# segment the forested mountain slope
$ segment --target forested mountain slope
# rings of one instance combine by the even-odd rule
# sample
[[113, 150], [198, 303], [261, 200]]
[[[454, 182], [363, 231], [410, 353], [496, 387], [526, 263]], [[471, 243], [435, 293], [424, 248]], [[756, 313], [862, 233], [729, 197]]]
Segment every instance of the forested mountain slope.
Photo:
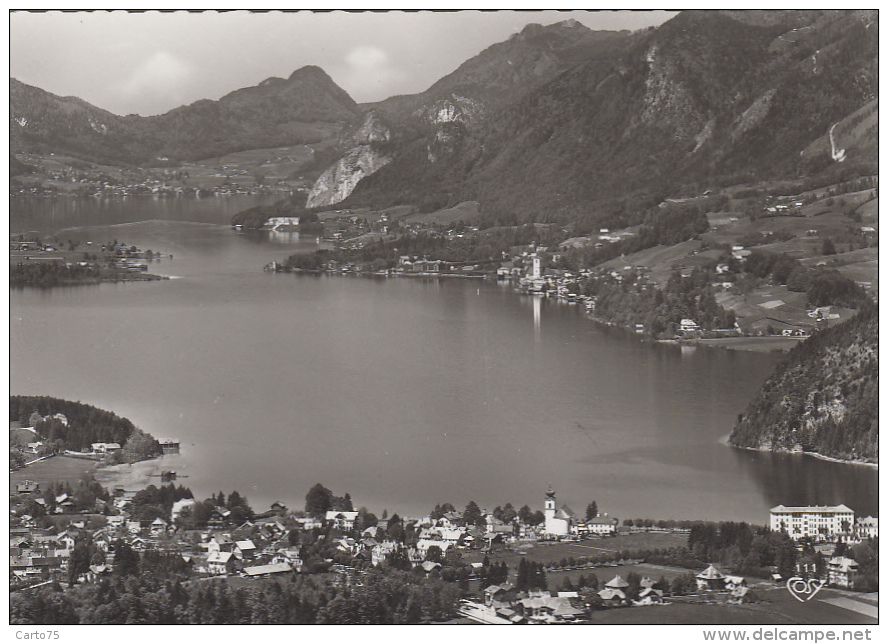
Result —
[[874, 462], [878, 462], [878, 311], [876, 305], [869, 303], [850, 321], [818, 333], [796, 346], [768, 379], [759, 394], [740, 417], [730, 436], [730, 443], [737, 446], [776, 450], [803, 450], [831, 457]]

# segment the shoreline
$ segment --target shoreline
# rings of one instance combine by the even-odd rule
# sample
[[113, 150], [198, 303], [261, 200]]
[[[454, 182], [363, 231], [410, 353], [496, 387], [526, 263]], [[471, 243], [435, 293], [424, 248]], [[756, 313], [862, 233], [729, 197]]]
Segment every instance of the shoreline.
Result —
[[471, 279], [488, 279], [488, 275], [479, 275], [475, 274], [471, 275], [446, 273], [429, 273], [425, 272], [413, 273], [390, 273], [363, 271], [339, 271], [304, 269], [280, 270], [267, 269], [267, 272], [278, 274], [334, 275], [382, 278], [397, 277], [448, 278]]
[[170, 276], [148, 274], [130, 277], [125, 277], [93, 278], [82, 280], [68, 280], [43, 282], [37, 281], [32, 281], [10, 280], [10, 286], [20, 288], [31, 287], [44, 288], [42, 287], [95, 285], [106, 283], [139, 282], [147, 282], [168, 280]]
[[122, 487], [125, 491], [145, 489], [152, 484], [152, 479], [158, 479], [162, 456], [156, 456], [145, 460], [129, 464], [121, 464], [102, 467], [97, 467], [94, 472], [94, 479], [107, 488]]
[[805, 455], [813, 457], [817, 459], [840, 464], [873, 467], [878, 469], [879, 464], [867, 461], [861, 461], [828, 456], [816, 452], [812, 452], [801, 450], [789, 450], [784, 448], [776, 449], [735, 445], [729, 442], [730, 434], [727, 434], [718, 439], [719, 443], [731, 448], [759, 452], [766, 452], [793, 455]]

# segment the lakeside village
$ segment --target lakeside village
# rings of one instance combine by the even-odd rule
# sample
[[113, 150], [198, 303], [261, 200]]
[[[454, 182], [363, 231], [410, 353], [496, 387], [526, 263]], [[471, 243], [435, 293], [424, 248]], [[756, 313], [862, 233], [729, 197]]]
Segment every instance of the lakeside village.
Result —
[[276, 179], [266, 178], [264, 172], [241, 167], [240, 163], [208, 160], [203, 165], [197, 163], [184, 167], [162, 167], [171, 161], [165, 157], [157, 157], [158, 167], [147, 168], [109, 166], [93, 164], [59, 154], [50, 153], [46, 155], [26, 154], [15, 156], [20, 170], [10, 181], [10, 197], [195, 197], [243, 195], [273, 195], [290, 196], [295, 191], [307, 191], [304, 180]]
[[34, 234], [12, 234], [9, 241], [10, 255], [10, 281], [12, 285], [27, 284], [76, 283], [106, 281], [147, 281], [169, 279], [164, 276], [148, 274], [149, 264], [174, 257], [150, 250], [143, 250], [133, 245], [128, 245], [115, 239], [102, 244], [58, 239], [44, 239]]
[[[530, 242], [500, 250], [502, 238], [461, 221], [438, 223], [393, 208], [381, 214], [339, 209], [310, 216], [312, 229], [319, 228], [318, 242], [328, 245], [314, 253], [292, 255], [286, 261], [266, 264], [265, 271], [379, 276], [484, 278], [510, 283], [519, 292], [584, 307], [589, 316], [609, 325], [618, 325], [651, 339], [668, 340], [778, 336], [796, 341], [851, 317], [866, 293], [877, 299], [871, 282], [849, 280], [836, 274], [832, 241], [810, 221], [803, 207], [822, 207], [813, 194], [802, 200], [797, 197], [768, 198], [757, 215], [759, 221], [782, 220], [773, 228], [742, 234], [738, 231], [752, 225], [735, 217], [708, 215], [706, 241], [649, 240], [651, 228], [635, 226], [618, 230], [602, 228], [596, 233], [549, 243]], [[803, 259], [791, 259], [772, 250], [796, 235], [777, 228], [807, 226], [793, 243], [806, 245]], [[299, 217], [271, 216], [261, 230], [301, 230]], [[873, 226], [860, 226], [853, 239], [863, 247], [873, 242]], [[539, 224], [532, 235], [522, 229], [515, 234], [557, 238], [550, 225]], [[669, 199], [661, 204], [663, 214], [686, 204]], [[411, 248], [447, 255], [452, 261], [409, 252]], [[575, 262], [577, 255], [600, 257], [593, 262]], [[456, 255], [473, 258], [456, 262]], [[246, 224], [233, 224], [241, 232]]]
[[[599, 512], [593, 501], [583, 517], [557, 501], [553, 488], [545, 492], [542, 511], [505, 505], [489, 512], [471, 502], [462, 513], [450, 504], [439, 505], [427, 516], [408, 518], [384, 512], [379, 519], [365, 508], [354, 509], [350, 496], [338, 497], [318, 483], [306, 495], [306, 511], [291, 511], [278, 501], [263, 513], [253, 513], [244, 497], [235, 492], [198, 502], [185, 487], [168, 484], [132, 492], [116, 486], [112, 494], [87, 477], [78, 486], [50, 484], [44, 489], [32, 480], [19, 480], [10, 490], [10, 589], [18, 592], [64, 583], [81, 588], [131, 573], [140, 557], [172, 571], [187, 584], [215, 578], [245, 584], [319, 576], [336, 588], [357, 590], [371, 582], [369, 575], [411, 574], [420, 580], [453, 582], [459, 590], [450, 609], [442, 609], [446, 618], [486, 624], [535, 624], [585, 623], [593, 611], [684, 602], [700, 604], [754, 604], [793, 575], [817, 578], [837, 589], [853, 589], [868, 574], [867, 591], [877, 587], [877, 560], [871, 561], [878, 533], [878, 518], [857, 518], [849, 507], [776, 507], [771, 509], [769, 529], [730, 522], [719, 524], [690, 521], [619, 520]], [[118, 444], [98, 443], [80, 457], [112, 460], [122, 450]], [[868, 558], [864, 565], [847, 555], [862, 545]], [[178, 448], [175, 440], [161, 441], [167, 454]], [[706, 555], [724, 563], [700, 563]], [[755, 577], [736, 572], [743, 569], [755, 571]], [[164, 472], [165, 480], [175, 479], [175, 472]], [[566, 576], [579, 572], [576, 584]]]

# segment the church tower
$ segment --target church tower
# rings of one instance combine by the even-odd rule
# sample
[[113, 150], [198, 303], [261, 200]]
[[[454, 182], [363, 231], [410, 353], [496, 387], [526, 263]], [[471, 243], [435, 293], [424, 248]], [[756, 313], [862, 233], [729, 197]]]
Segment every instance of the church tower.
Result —
[[532, 273], [531, 275], [533, 279], [540, 279], [542, 275], [541, 262], [541, 258], [538, 254], [534, 254], [532, 260]]
[[545, 533], [555, 536], [563, 536], [568, 534], [570, 530], [570, 517], [563, 508], [560, 512], [556, 508], [556, 499], [555, 492], [550, 485], [546, 493], [546, 498], [544, 503]]
[[556, 501], [555, 492], [550, 485], [546, 493], [546, 498], [544, 504], [544, 515], [548, 526], [553, 518], [554, 519], [556, 512]]

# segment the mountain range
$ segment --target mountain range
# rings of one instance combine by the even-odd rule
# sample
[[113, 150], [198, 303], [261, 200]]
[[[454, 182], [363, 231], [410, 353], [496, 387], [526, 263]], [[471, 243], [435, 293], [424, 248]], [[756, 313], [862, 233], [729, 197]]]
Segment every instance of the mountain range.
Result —
[[10, 79], [10, 152], [64, 152], [87, 160], [125, 164], [173, 164], [238, 151], [335, 139], [339, 159], [323, 171], [308, 197], [308, 207], [413, 205], [424, 212], [474, 199], [489, 222], [568, 221], [602, 218], [627, 194], [661, 195], [687, 188], [802, 175], [877, 172], [878, 16], [876, 11], [684, 11], [659, 27], [636, 32], [593, 31], [572, 20], [547, 26], [533, 25], [478, 54], [423, 92], [359, 106], [318, 67], [304, 67], [285, 79], [272, 78], [214, 101], [202, 100], [155, 117], [117, 116], [71, 96], [62, 98]]

